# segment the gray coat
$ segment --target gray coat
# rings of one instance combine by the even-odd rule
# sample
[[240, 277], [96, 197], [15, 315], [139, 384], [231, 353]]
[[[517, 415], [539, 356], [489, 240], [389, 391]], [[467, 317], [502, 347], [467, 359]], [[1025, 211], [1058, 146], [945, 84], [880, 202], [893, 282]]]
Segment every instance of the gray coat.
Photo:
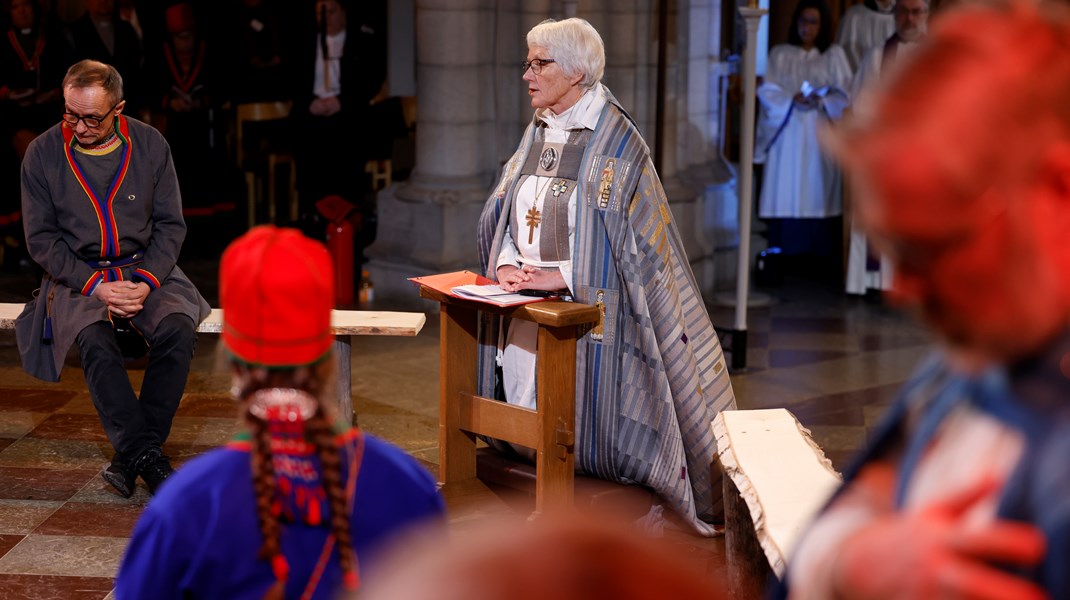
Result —
[[[186, 232], [178, 183], [168, 145], [158, 130], [122, 115], [116, 121], [117, 130], [127, 143], [112, 160], [122, 157], [109, 202], [108, 190], [84, 185], [90, 162], [103, 159], [77, 153], [70, 144], [70, 130], [62, 123], [47, 130], [30, 144], [22, 165], [22, 212], [29, 254], [46, 271], [40, 288], [16, 321], [16, 337], [24, 369], [33, 376], [50, 381], [58, 381], [63, 362], [78, 333], [92, 322], [111, 320], [105, 305], [89, 295], [97, 282], [118, 279], [144, 281], [152, 288], [141, 312], [130, 321], [150, 344], [159, 321], [171, 314], [185, 314], [198, 324], [210, 313], [210, 307], [176, 263]], [[96, 269], [86, 263], [139, 254], [140, 263], [109, 271]], [[46, 333], [46, 317], [50, 315], [51, 340]], [[86, 187], [98, 197], [95, 202]]]

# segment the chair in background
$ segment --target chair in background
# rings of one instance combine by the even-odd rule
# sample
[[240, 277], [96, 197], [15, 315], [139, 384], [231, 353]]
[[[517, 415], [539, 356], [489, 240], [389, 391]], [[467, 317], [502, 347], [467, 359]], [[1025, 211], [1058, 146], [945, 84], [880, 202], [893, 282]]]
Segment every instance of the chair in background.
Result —
[[371, 189], [376, 192], [392, 184], [392, 159], [368, 160], [365, 164], [365, 172], [370, 175], [370, 179]]
[[298, 214], [298, 202], [296, 186], [296, 165], [293, 153], [289, 147], [283, 148], [262, 137], [258, 138], [256, 147], [251, 147], [248, 124], [253, 123], [281, 122], [289, 118], [292, 102], [276, 101], [238, 104], [236, 110], [236, 153], [237, 163], [244, 173], [247, 187], [248, 217], [248, 225], [251, 229], [256, 224], [256, 206], [263, 196], [264, 186], [259, 173], [265, 173], [267, 180], [267, 194], [268, 216], [270, 222], [276, 222], [276, 193], [277, 169], [285, 164], [289, 166], [288, 178], [290, 209], [290, 221], [296, 221]]

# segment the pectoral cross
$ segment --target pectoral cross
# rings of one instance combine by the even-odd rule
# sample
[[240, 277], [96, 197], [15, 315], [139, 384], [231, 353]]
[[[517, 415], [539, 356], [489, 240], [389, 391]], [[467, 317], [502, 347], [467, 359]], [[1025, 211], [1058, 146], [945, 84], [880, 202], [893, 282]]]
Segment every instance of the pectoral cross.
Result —
[[556, 183], [551, 187], [553, 192], [553, 196], [556, 198], [568, 191], [568, 182], [563, 179]]
[[529, 245], [533, 243], [533, 237], [534, 229], [539, 226], [541, 219], [541, 214], [534, 205], [533, 205], [526, 214], [526, 223], [529, 227], [529, 234], [528, 243]]

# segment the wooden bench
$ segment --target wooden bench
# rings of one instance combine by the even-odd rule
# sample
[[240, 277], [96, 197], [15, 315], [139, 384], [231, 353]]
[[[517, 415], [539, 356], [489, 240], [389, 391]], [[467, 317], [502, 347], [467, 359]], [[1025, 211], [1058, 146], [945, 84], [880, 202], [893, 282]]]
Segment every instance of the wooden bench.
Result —
[[[536, 449], [536, 514], [573, 505], [574, 491], [575, 387], [576, 342], [587, 326], [598, 321], [598, 308], [584, 304], [549, 301], [504, 308], [453, 297], [422, 285], [421, 297], [440, 302], [440, 376], [439, 433], [440, 481], [446, 494], [449, 487], [475, 479], [477, 474], [477, 436], [482, 435]], [[477, 369], [477, 328], [479, 311], [535, 322], [539, 326], [537, 340], [536, 411], [476, 395]]]
[[772, 575], [782, 578], [795, 543], [815, 515], [841, 483], [842, 479], [806, 430], [790, 412], [783, 409], [724, 411], [717, 416], [712, 425], [717, 442], [720, 463], [724, 473], [724, 498], [726, 521], [726, 554], [733, 597], [761, 597], [764, 586]]
[[[335, 335], [334, 350], [338, 361], [337, 394], [338, 410], [340, 415], [349, 415], [352, 422], [353, 414], [351, 391], [351, 359], [352, 335], [416, 336], [426, 322], [426, 317], [423, 313], [351, 310], [333, 310], [332, 315], [332, 331]], [[0, 303], [0, 329], [14, 329], [14, 322], [23, 309], [24, 304], [14, 303]], [[211, 314], [198, 326], [197, 331], [201, 333], [220, 333], [223, 325], [223, 309], [212, 309]]]

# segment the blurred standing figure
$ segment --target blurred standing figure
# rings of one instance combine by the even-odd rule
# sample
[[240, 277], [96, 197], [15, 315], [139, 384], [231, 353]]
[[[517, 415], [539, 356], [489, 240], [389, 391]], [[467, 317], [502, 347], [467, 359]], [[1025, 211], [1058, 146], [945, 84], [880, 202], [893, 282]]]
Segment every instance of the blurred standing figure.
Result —
[[368, 187], [364, 171], [375, 123], [370, 119], [372, 103], [383, 88], [385, 80], [385, 37], [376, 25], [362, 19], [366, 6], [337, 0], [318, 0], [315, 4], [317, 31], [306, 39], [301, 51], [294, 105], [294, 112], [298, 143], [297, 153], [299, 186], [303, 213], [312, 213], [315, 202], [328, 195], [339, 195], [354, 204], [358, 204]]
[[126, 86], [127, 112], [137, 115], [143, 106], [145, 89], [141, 81], [142, 49], [138, 34], [128, 22], [120, 18], [114, 0], [86, 0], [86, 13], [68, 26], [68, 35], [73, 54], [72, 60], [91, 59], [111, 65], [120, 73]]
[[19, 202], [19, 168], [28, 145], [39, 134], [55, 124], [56, 115], [62, 112], [61, 82], [69, 60], [69, 50], [64, 39], [52, 29], [47, 27], [44, 11], [35, 0], [8, 0], [3, 6], [10, 25], [0, 40], [0, 145], [0, 249], [0, 257], [8, 250], [22, 247], [22, 226]]
[[336, 414], [328, 399], [335, 389], [330, 317], [334, 302], [333, 267], [326, 247], [293, 230], [261, 225], [239, 238], [225, 250], [220, 267], [220, 297], [224, 312], [223, 345], [231, 367], [232, 392], [240, 407], [243, 432], [225, 447], [209, 451], [185, 464], [143, 513], [133, 533], [116, 580], [116, 599], [192, 599], [337, 598], [342, 586], [353, 592], [385, 546], [412, 527], [441, 524], [444, 507], [431, 475], [402, 450], [353, 428]]
[[212, 216], [225, 208], [233, 209], [230, 181], [229, 161], [223, 149], [223, 133], [216, 123], [223, 101], [215, 47], [207, 44], [190, 3], [180, 2], [167, 7], [165, 14], [167, 41], [161, 45], [159, 64], [154, 70], [156, 77], [156, 93], [154, 99], [154, 122], [170, 144], [185, 202], [182, 210], [186, 216]]
[[8, 7], [10, 26], [0, 44], [0, 108], [4, 139], [12, 142], [20, 159], [25, 153], [26, 147], [36, 136], [55, 123], [56, 114], [62, 111], [62, 96], [60, 85], [69, 60], [69, 50], [64, 40], [46, 27], [43, 11], [34, 0], [9, 0]]
[[844, 486], [801, 538], [787, 572], [793, 598], [1070, 598], [1070, 326], [1070, 54], [1070, 8], [1064, 3], [1027, 1], [953, 10], [943, 14], [913, 58], [894, 74], [873, 108], [832, 140], [833, 149], [863, 193], [858, 195], [860, 221], [876, 247], [890, 256], [897, 268], [891, 298], [917, 311], [938, 337], [941, 346], [908, 381], [862, 457], [846, 475]]
[[277, 2], [273, 0], [242, 0], [237, 12], [238, 27], [241, 33], [232, 43], [235, 51], [235, 67], [239, 80], [234, 89], [238, 102], [250, 102], [280, 99], [290, 99], [278, 83], [285, 76], [284, 69], [281, 24]]
[[[508, 291], [527, 289], [557, 291], [586, 304], [599, 304], [600, 322], [577, 343], [575, 464], [578, 471], [619, 483], [636, 483], [652, 487], [678, 516], [701, 535], [714, 535], [713, 522], [722, 519], [721, 484], [710, 473], [717, 446], [709, 424], [718, 412], [735, 408], [735, 399], [718, 339], [708, 315], [646, 145], [633, 121], [601, 81], [605, 64], [604, 45], [598, 32], [584, 19], [541, 22], [527, 33], [528, 53], [521, 70], [535, 113], [517, 150], [507, 164], [479, 219], [478, 238], [482, 271]], [[535, 407], [537, 393], [535, 387], [537, 325], [528, 321], [486, 318], [480, 331], [479, 393], [494, 398], [501, 382], [500, 400], [524, 407]]]
[[771, 51], [765, 81], [757, 90], [760, 112], [755, 147], [755, 162], [766, 164], [759, 201], [759, 216], [764, 219], [778, 219], [770, 224], [770, 245], [781, 246], [788, 255], [812, 252], [826, 256], [842, 237], [840, 228], [827, 219], [840, 216], [842, 209], [842, 183], [838, 168], [821, 150], [817, 135], [821, 124], [840, 118], [849, 101], [848, 90], [852, 73], [842, 48], [833, 43], [829, 9], [823, 0], [801, 0], [794, 13], [788, 43], [776, 46]]
[[856, 4], [847, 10], [842, 19], [836, 41], [843, 48], [852, 70], [857, 70], [866, 53], [873, 48], [881, 47], [894, 32], [895, 26], [893, 15], [894, 0], [865, 0], [860, 4]]
[[859, 64], [851, 85], [855, 111], [864, 100], [865, 92], [875, 92], [880, 85], [881, 79], [890, 75], [893, 67], [909, 58], [916, 51], [927, 35], [930, 10], [930, 0], [896, 0], [893, 11], [895, 26], [895, 32], [881, 44], [867, 51]]
[[[853, 110], [865, 112], [873, 98], [866, 97], [876, 92], [882, 78], [890, 75], [896, 65], [904, 63], [917, 49], [927, 33], [927, 24], [929, 13], [929, 0], [897, 0], [894, 10], [896, 31], [882, 46], [869, 50], [861, 63], [852, 83]], [[870, 290], [891, 290], [894, 268], [889, 258], [876, 252], [868, 243], [864, 232], [852, 222], [847, 266], [846, 293], [861, 295]]]

